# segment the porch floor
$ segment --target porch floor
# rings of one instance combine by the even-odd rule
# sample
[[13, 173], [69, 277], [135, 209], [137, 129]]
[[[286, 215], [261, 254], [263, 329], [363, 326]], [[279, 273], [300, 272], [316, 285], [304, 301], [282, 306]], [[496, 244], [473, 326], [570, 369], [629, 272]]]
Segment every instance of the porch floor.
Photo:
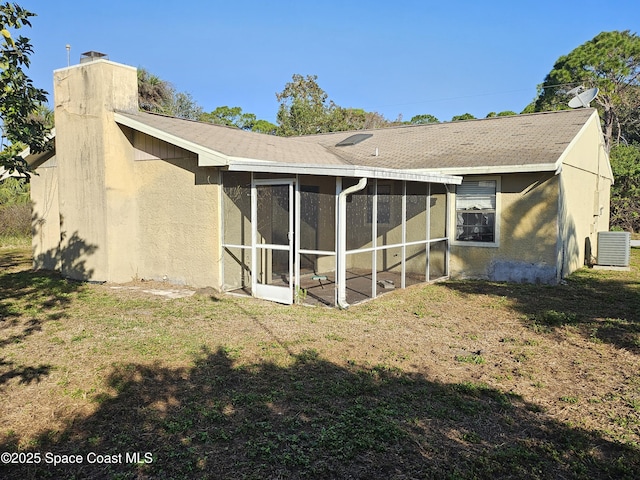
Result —
[[[300, 288], [304, 290], [307, 294], [302, 294], [304, 299], [303, 303], [309, 305], [321, 305], [335, 307], [335, 287], [335, 272], [326, 272], [319, 274], [301, 274]], [[346, 299], [348, 304], [356, 304], [372, 298], [372, 278], [371, 271], [351, 269], [347, 271], [346, 292]], [[377, 276], [376, 297], [391, 291], [401, 286], [401, 277], [400, 272], [378, 272]], [[406, 286], [425, 282], [424, 276], [406, 274]], [[238, 289], [228, 292], [233, 294], [251, 296], [251, 291], [249, 287]]]

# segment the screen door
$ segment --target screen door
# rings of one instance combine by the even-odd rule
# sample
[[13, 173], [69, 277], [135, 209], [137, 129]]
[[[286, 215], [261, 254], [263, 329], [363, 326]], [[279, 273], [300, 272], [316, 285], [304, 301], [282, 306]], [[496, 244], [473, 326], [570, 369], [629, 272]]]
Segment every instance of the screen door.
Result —
[[293, 198], [293, 180], [254, 180], [252, 191], [252, 237], [253, 253], [252, 258], [254, 275], [252, 289], [256, 297], [287, 304], [293, 304]]

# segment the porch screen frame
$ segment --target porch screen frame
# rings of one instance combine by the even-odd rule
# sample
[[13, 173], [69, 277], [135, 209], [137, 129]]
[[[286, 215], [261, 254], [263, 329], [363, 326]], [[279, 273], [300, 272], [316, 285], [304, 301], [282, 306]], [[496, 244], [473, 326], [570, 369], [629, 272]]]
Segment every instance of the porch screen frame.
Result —
[[[377, 298], [378, 270], [378, 263], [377, 256], [378, 252], [393, 249], [400, 249], [402, 254], [400, 271], [401, 281], [400, 289], [406, 288], [406, 254], [408, 246], [423, 246], [426, 257], [424, 277], [424, 284], [436, 280], [448, 278], [450, 270], [450, 248], [451, 242], [449, 236], [450, 227], [449, 214], [452, 204], [449, 200], [448, 187], [444, 183], [445, 193], [444, 198], [446, 202], [443, 221], [445, 230], [443, 237], [431, 238], [431, 214], [432, 182], [415, 182], [425, 184], [426, 193], [424, 206], [426, 219], [424, 238], [416, 241], [407, 242], [407, 180], [394, 180], [394, 182], [401, 182], [402, 187], [401, 208], [401, 242], [379, 246], [378, 233], [378, 185], [379, 179], [369, 179], [368, 187], [370, 186], [373, 193], [370, 224], [372, 238], [370, 247], [348, 249], [344, 251], [345, 263], [342, 267], [346, 269], [346, 258], [350, 255], [365, 253], [371, 253], [371, 298]], [[444, 270], [444, 275], [435, 280], [430, 280], [431, 246], [440, 242], [444, 243], [445, 247]], [[336, 232], [339, 227], [337, 220], [336, 227]], [[338, 289], [347, 287], [338, 285]], [[369, 216], [368, 211], [362, 214]], [[341, 213], [346, 215], [346, 211]], [[346, 226], [348, 232], [349, 225]]]

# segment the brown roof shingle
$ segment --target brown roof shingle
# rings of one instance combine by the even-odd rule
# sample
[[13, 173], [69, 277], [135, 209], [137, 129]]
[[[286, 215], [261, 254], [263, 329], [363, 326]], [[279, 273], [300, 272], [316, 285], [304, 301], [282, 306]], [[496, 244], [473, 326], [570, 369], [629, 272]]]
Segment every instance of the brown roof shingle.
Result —
[[[426, 125], [412, 125], [353, 132], [343, 132], [297, 137], [280, 137], [243, 131], [238, 129], [142, 112], [134, 114], [120, 114], [154, 128], [231, 157], [275, 162], [326, 165], [358, 165], [382, 168], [407, 169], [462, 169], [482, 167], [499, 167], [503, 168], [554, 164], [595, 111], [590, 108], [580, 109]], [[373, 136], [354, 145], [337, 147], [336, 144], [356, 133], [367, 133]]]
[[595, 109], [578, 109], [572, 110], [474, 120], [415, 126], [405, 126], [358, 132], [373, 133], [372, 137], [353, 146], [341, 147], [334, 146], [350, 134], [345, 132], [303, 137], [302, 141], [319, 144], [349, 163], [365, 165], [412, 169], [469, 168], [487, 166], [499, 167], [548, 164], [556, 162], [593, 113]]

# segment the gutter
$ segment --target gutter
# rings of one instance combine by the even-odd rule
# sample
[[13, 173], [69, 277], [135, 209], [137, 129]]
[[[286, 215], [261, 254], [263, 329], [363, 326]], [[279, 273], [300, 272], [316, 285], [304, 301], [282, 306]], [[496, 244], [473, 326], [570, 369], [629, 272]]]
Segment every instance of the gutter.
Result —
[[346, 309], [350, 306], [346, 301], [346, 196], [355, 192], [363, 190], [367, 184], [367, 177], [362, 177], [358, 183], [340, 192], [338, 198], [338, 219], [339, 217], [338, 230], [337, 261], [337, 272], [338, 294], [337, 303], [340, 308]]

